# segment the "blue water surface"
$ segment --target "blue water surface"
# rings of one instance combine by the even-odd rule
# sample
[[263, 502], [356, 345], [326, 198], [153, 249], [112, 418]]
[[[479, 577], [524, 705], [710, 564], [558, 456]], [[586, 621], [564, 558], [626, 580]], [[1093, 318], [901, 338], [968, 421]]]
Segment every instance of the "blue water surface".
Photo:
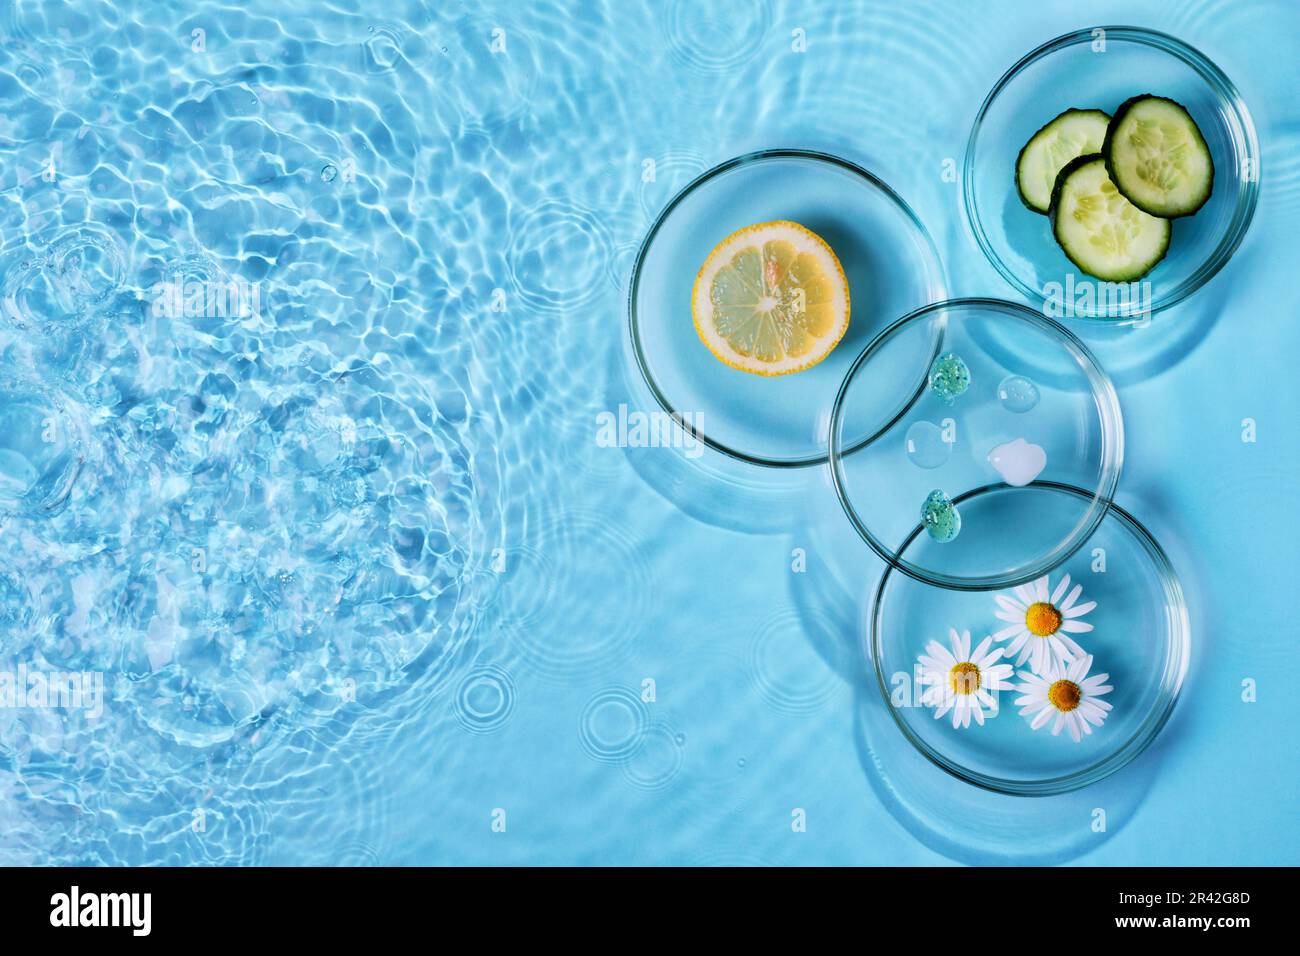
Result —
[[[1290, 717], [1297, 630], [1288, 580], [1298, 564], [1296, 218], [1300, 211], [1300, 105], [1295, 96], [1300, 7], [1284, 0], [1041, 2], [436, 2], [248, 4], [5, 0], [0, 22], [0, 669], [102, 674], [103, 708], [0, 707], [0, 862], [139, 864], [941, 864], [955, 861], [1162, 864], [1300, 863], [1294, 808], [1300, 754]], [[1168, 550], [1188, 593], [1193, 633], [1192, 668], [1175, 716], [1150, 751], [1104, 784], [1056, 801], [993, 798], [921, 762], [889, 724], [861, 652], [861, 612], [883, 566], [823, 527], [843, 519], [819, 468], [781, 486], [673, 448], [620, 449], [597, 439], [600, 414], [643, 402], [625, 338], [627, 277], [641, 237], [669, 197], [707, 167], [753, 149], [789, 145], [833, 152], [869, 168], [900, 193], [930, 230], [954, 294], [1014, 296], [977, 248], [964, 221], [954, 169], [983, 95], [1018, 56], [1056, 35], [1105, 22], [1164, 29], [1203, 51], [1236, 82], [1255, 119], [1263, 155], [1260, 207], [1243, 247], [1206, 289], [1123, 340], [1097, 343], [1126, 412], [1127, 458], [1119, 498]], [[191, 288], [233, 290], [223, 303], [184, 299]]]

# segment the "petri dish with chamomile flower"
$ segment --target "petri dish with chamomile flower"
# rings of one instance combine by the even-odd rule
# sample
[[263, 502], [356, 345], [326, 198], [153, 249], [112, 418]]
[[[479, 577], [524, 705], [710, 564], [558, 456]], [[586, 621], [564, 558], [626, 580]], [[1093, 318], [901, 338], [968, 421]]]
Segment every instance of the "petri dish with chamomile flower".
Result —
[[[1084, 546], [1051, 571], [1019, 586], [959, 590], [935, 587], [888, 567], [878, 586], [864, 628], [877, 686], [895, 723], [909, 742], [934, 765], [967, 782], [999, 793], [1043, 796], [1071, 791], [1099, 781], [1132, 761], [1157, 737], [1173, 709], [1189, 666], [1190, 628], [1182, 586], [1163, 550], [1147, 530], [1127, 512], [1112, 505]], [[1024, 521], [1053, 521], [1055, 515], [1087, 506], [1092, 490], [1040, 480], [1022, 488], [998, 482], [963, 493], [955, 501], [973, 523], [1004, 519], [1010, 508]], [[942, 548], [918, 522], [898, 550], [910, 563], [933, 564], [932, 552]], [[991, 552], [1015, 555], [1014, 535], [987, 541]]]

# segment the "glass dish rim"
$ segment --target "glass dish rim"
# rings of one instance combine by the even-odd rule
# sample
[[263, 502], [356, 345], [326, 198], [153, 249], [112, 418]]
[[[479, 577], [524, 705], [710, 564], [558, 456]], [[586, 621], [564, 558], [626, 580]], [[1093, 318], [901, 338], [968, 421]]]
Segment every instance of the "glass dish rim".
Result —
[[1244, 180], [1238, 175], [1237, 204], [1224, 235], [1210, 256], [1169, 294], [1144, 313], [1130, 313], [1111, 318], [1072, 310], [1070, 318], [1089, 325], [1122, 327], [1143, 323], [1162, 311], [1184, 301], [1212, 279], [1230, 259], [1244, 239], [1256, 210], [1260, 188], [1260, 149], [1251, 114], [1235, 85], [1212, 60], [1195, 48], [1167, 33], [1142, 27], [1117, 25], [1085, 28], [1056, 37], [1024, 55], [1003, 74], [983, 100], [970, 130], [963, 159], [963, 202], [967, 223], [985, 256], [1003, 278], [1033, 303], [1042, 304], [1046, 296], [1017, 277], [993, 248], [976, 207], [974, 173], [976, 146], [986, 115], [999, 94], [1028, 66], [1061, 49], [1094, 39], [1094, 30], [1104, 30], [1107, 40], [1114, 37], [1146, 45], [1178, 57], [1194, 69], [1216, 94], [1220, 107], [1236, 119], [1229, 125], [1235, 158], [1249, 157], [1254, 175]]
[[[649, 361], [641, 345], [637, 297], [646, 256], [653, 241], [670, 214], [695, 190], [717, 177], [735, 168], [775, 159], [802, 159], [828, 163], [863, 179], [867, 185], [879, 191], [899, 209], [924, 242], [933, 260], [939, 295], [947, 295], [947, 277], [941, 257], [930, 233], [910, 205], [885, 182], [863, 166], [833, 154], [817, 150], [793, 147], [772, 147], [740, 154], [701, 173], [679, 190], [661, 210], [647, 231], [637, 251], [631, 271], [627, 303], [629, 337], [637, 367], [643, 381], [662, 410], [681, 423], [681, 413], [667, 398], [649, 367]], [[794, 469], [818, 466], [828, 463], [830, 452], [781, 460], [752, 454], [721, 442], [700, 431], [693, 431], [694, 437], [713, 450], [743, 463], [778, 469]], [[851, 451], [867, 446], [891, 426], [887, 424], [874, 434], [855, 441]], [[915, 392], [897, 414], [900, 418], [923, 393], [924, 375]]]
[[[1050, 796], [1066, 793], [1096, 783], [1118, 771], [1142, 753], [1153, 741], [1168, 720], [1179, 697], [1189, 666], [1191, 646], [1189, 615], [1182, 585], [1168, 558], [1152, 534], [1129, 512], [1113, 502], [1107, 513], [1118, 518], [1151, 559], [1166, 598], [1166, 615], [1171, 623], [1159, 693], [1151, 711], [1131, 736], [1119, 747], [1087, 767], [1065, 775], [1026, 781], [1011, 780], [973, 771], [935, 751], [908, 726], [891, 702], [892, 690], [883, 671], [881, 648], [881, 617], [884, 593], [894, 569], [887, 566], [874, 593], [867, 647], [885, 707], [907, 740], [931, 763], [960, 780], [989, 791], [1014, 796]], [[1033, 485], [1083, 497], [1090, 493], [1070, 484], [1046, 481]], [[1006, 489], [999, 483], [972, 489], [955, 499], [958, 503], [987, 492]], [[923, 531], [919, 523], [909, 536], [904, 548]]]
[[[1093, 534], [1109, 510], [1122, 471], [1124, 455], [1123, 417], [1115, 387], [1104, 368], [1083, 342], [1065, 326], [1019, 303], [983, 297], [949, 299], [923, 306], [895, 320], [866, 345], [846, 374], [835, 399], [829, 424], [828, 459], [834, 491], [849, 521], [859, 535], [888, 566], [924, 583], [954, 590], [971, 591], [1013, 587], [1033, 580], [1069, 559]], [[900, 558], [911, 537], [896, 551], [892, 551], [869, 531], [849, 499], [842, 468], [843, 458], [861, 449], [858, 444], [841, 452], [838, 435], [849, 385], [870, 355], [903, 327], [931, 313], [955, 308], [990, 310], [1016, 315], [1059, 337], [1079, 361], [1093, 388], [1094, 397], [1099, 403], [1102, 433], [1102, 468], [1097, 491], [1085, 520], [1073, 536], [1022, 570], [997, 575], [953, 576], [931, 571]], [[894, 426], [900, 416], [895, 416], [882, 431]], [[1033, 485], [1050, 484], [1036, 480]]]

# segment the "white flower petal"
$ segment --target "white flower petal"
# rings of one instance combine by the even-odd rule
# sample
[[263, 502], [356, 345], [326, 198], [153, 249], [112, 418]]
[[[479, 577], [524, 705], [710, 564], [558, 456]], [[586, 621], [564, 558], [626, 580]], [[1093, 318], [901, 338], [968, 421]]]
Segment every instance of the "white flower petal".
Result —
[[1088, 613], [1097, 606], [1097, 601], [1090, 601], [1070, 608], [1062, 612], [1065, 618], [1076, 618]]
[[1018, 633], [1027, 633], [1022, 623], [1016, 623], [993, 634], [994, 641], [1002, 641]]
[[1092, 656], [1086, 655], [1070, 665], [1066, 675], [1068, 680], [1078, 683], [1088, 671], [1091, 666], [1093, 660]]
[[1063, 632], [1059, 632], [1055, 636], [1067, 649], [1072, 657], [1079, 658], [1085, 656], [1086, 653], [1080, 645], [1072, 638], [1067, 634]]
[[1058, 605], [1059, 610], [1063, 612], [1072, 608], [1082, 591], [1082, 584], [1077, 584], [1073, 590], [1066, 596], [1065, 600]]
[[1074, 633], [1086, 633], [1094, 630], [1094, 625], [1074, 619], [1065, 619], [1061, 626], [1062, 630]]
[[1018, 613], [1023, 615], [1027, 609], [1027, 607], [1013, 598], [1003, 594], [997, 594], [995, 598], [996, 603], [1003, 609], [1011, 613]]
[[1060, 602], [1062, 597], [1068, 588], [1070, 583], [1070, 576], [1067, 572], [1051, 594], [1050, 603], [1059, 607]]
[[926, 649], [934, 660], [940, 663], [945, 670], [950, 668], [957, 663], [957, 659], [953, 657], [949, 650], [937, 642], [932, 640], [926, 645]]

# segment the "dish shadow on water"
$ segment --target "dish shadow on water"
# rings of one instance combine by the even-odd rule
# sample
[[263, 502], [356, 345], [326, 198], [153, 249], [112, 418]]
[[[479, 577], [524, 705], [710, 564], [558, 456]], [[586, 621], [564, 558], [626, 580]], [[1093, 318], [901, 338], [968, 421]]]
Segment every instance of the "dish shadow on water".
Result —
[[[1098, 320], [1077, 320], [1059, 313], [1047, 316], [1062, 323], [1084, 341], [1117, 386], [1127, 386], [1145, 381], [1173, 368], [1191, 354], [1210, 333], [1226, 307], [1228, 282], [1224, 277], [1215, 277], [1195, 296], [1196, 306], [1188, 309], [1185, 302], [1176, 304], [1163, 313], [1136, 324], [1110, 325]], [[1069, 265], [1053, 239], [1047, 217], [1038, 217], [1026, 210], [1014, 192], [1009, 191], [1004, 206], [1004, 221], [1008, 234], [1025, 231], [1023, 217], [1041, 218], [1043, 222], [1042, 244], [1046, 255], [1053, 254]], [[1013, 357], [1013, 342], [1005, 350], [989, 349], [1005, 360]], [[1233, 261], [1252, 258], [1253, 250], [1249, 247], [1238, 251]], [[1076, 272], [1076, 282], [1095, 282], [1092, 277]], [[1172, 242], [1177, 243], [1179, 224], [1176, 220]], [[1159, 274], [1159, 263], [1152, 274]], [[1234, 267], [1231, 261], [1224, 270]]]
[[[635, 474], [658, 495], [693, 518], [707, 525], [751, 534], [779, 534], [787, 532], [810, 468], [779, 469], [757, 467], [731, 458], [704, 445], [674, 424], [671, 434], [681, 447], [635, 447], [624, 441], [622, 451]], [[611, 369], [607, 379], [606, 408], [613, 411], [626, 404], [629, 414], [666, 416], [635, 370], [635, 362], [611, 351]]]
[[860, 681], [855, 699], [854, 741], [866, 775], [877, 798], [904, 828], [926, 846], [956, 861], [969, 864], [1058, 865], [1099, 847], [1127, 825], [1141, 806], [1158, 769], [1158, 760], [1150, 752], [1121, 772], [1087, 788], [1049, 797], [1028, 798], [999, 794], [957, 783], [931, 764], [900, 735], [878, 692]]

